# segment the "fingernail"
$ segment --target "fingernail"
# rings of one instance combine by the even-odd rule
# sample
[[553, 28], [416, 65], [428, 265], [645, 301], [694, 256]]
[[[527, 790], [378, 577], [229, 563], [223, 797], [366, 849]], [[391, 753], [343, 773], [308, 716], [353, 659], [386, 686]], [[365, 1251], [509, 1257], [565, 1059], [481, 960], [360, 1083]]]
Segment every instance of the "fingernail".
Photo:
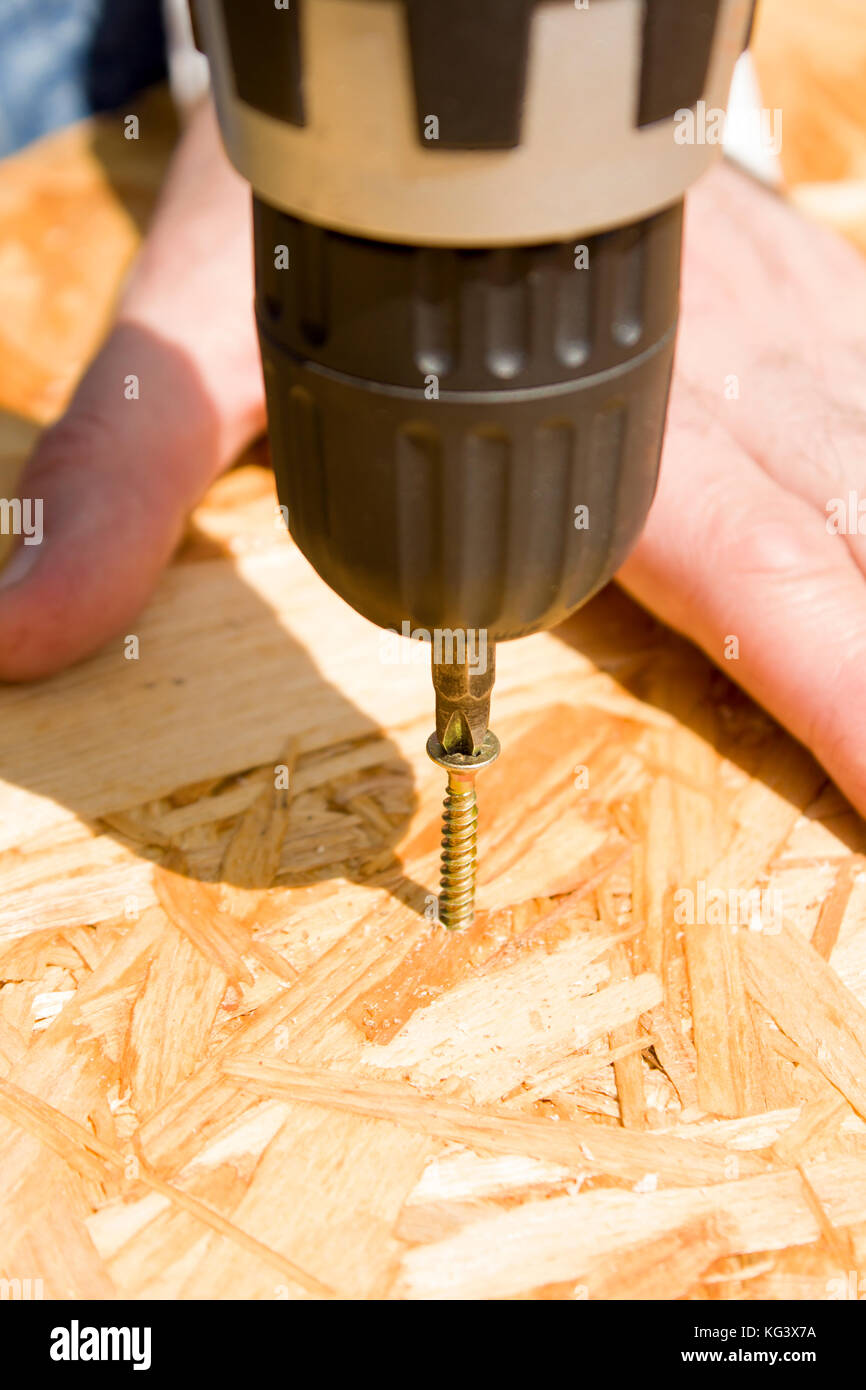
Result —
[[33, 567], [37, 558], [39, 550], [38, 545], [28, 545], [22, 542], [0, 572], [0, 590], [13, 586], [23, 580]]

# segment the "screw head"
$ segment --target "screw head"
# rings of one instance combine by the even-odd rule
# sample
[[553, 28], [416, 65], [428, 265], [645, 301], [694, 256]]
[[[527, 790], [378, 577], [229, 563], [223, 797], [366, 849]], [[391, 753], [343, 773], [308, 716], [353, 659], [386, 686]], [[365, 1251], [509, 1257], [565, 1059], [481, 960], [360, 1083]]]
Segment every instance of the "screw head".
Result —
[[426, 746], [428, 755], [434, 763], [451, 773], [471, 775], [493, 763], [499, 756], [501, 749], [499, 741], [495, 734], [488, 730], [484, 738], [481, 748], [473, 754], [447, 752], [435, 733], [431, 734]]

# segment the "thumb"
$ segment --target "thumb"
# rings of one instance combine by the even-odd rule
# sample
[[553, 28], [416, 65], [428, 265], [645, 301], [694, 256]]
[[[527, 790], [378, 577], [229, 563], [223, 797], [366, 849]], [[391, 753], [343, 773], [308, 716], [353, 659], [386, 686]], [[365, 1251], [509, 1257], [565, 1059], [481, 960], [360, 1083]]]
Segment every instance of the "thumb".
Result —
[[20, 680], [44, 676], [90, 653], [115, 634], [141, 609], [183, 533], [186, 515], [227, 460], [221, 424], [211, 398], [188, 354], [147, 327], [123, 322], [117, 326], [84, 377], [65, 416], [42, 436], [16, 488], [29, 534], [22, 537], [0, 577], [0, 680]]

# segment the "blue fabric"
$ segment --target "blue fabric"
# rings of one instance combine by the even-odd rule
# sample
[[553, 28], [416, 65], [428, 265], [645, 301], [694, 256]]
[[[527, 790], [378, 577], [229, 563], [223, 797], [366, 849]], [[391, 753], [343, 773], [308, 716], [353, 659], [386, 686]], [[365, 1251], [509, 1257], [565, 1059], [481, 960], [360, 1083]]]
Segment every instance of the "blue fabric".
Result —
[[144, 87], [162, 79], [166, 74], [165, 42], [160, 0], [0, 0], [0, 155], [10, 153], [51, 130], [95, 112], [123, 105]]

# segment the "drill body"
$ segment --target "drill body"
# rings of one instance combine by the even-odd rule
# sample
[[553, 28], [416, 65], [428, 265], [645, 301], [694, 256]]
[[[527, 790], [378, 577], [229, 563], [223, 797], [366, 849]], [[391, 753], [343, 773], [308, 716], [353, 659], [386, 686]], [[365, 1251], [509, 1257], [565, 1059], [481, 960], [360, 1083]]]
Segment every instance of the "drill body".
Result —
[[[325, 581], [364, 616], [383, 627], [451, 636], [452, 650], [433, 652], [437, 756], [481, 757], [487, 732], [495, 643], [559, 623], [610, 579], [640, 535], [656, 486], [676, 333], [684, 193], [720, 149], [678, 139], [678, 120], [700, 102], [724, 109], [734, 65], [748, 37], [752, 0], [193, 0], [197, 30], [210, 59], [218, 114], [228, 154], [253, 188], [257, 312], [274, 468], [294, 539]], [[484, 670], [459, 650], [460, 635], [484, 632]]]

